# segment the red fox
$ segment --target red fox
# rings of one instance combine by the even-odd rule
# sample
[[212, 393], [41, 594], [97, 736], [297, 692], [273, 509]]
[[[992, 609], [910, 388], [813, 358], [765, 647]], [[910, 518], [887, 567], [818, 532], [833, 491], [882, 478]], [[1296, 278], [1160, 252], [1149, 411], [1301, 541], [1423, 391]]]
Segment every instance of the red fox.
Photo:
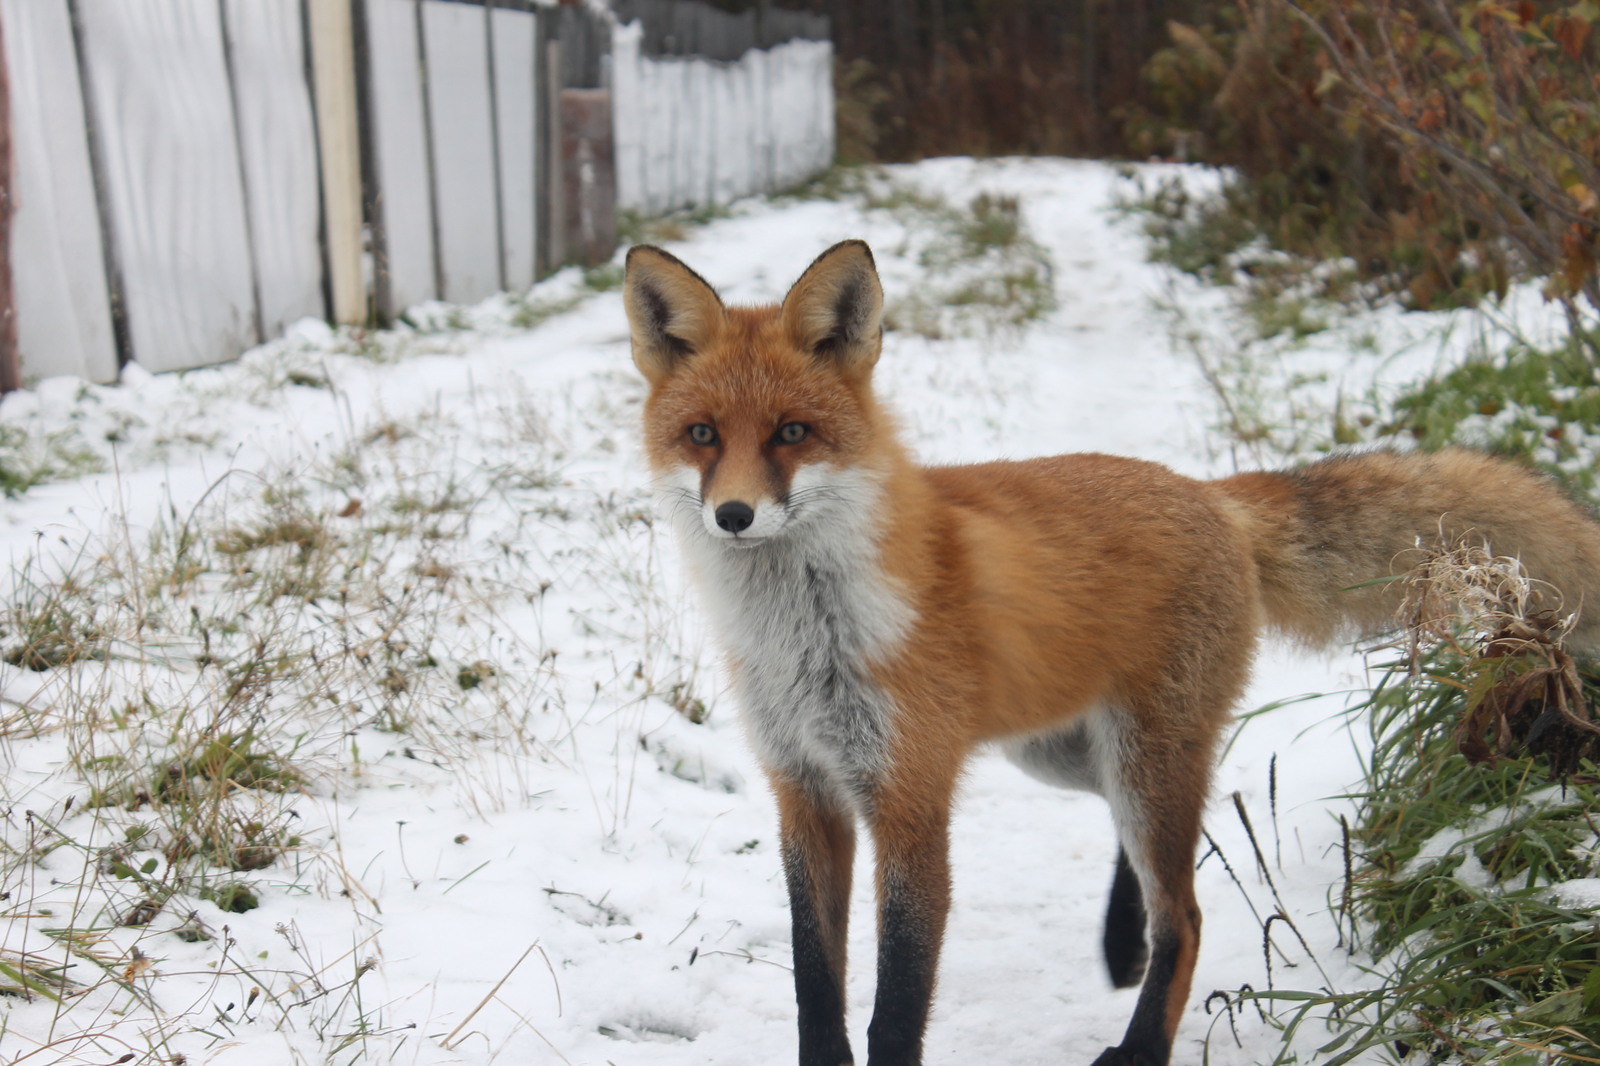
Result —
[[[869, 1066], [915, 1066], [920, 1060], [950, 896], [948, 824], [962, 766], [977, 746], [994, 741], [1028, 772], [1055, 784], [1097, 792], [1111, 804], [1120, 845], [1104, 936], [1104, 957], [1117, 987], [1144, 983], [1122, 1042], [1098, 1055], [1096, 1066], [1163, 1066], [1189, 994], [1201, 926], [1192, 872], [1216, 745], [1245, 682], [1259, 631], [1266, 625], [1315, 643], [1389, 625], [1399, 593], [1372, 579], [1406, 569], [1419, 544], [1471, 534], [1564, 592], [1569, 609], [1600, 602], [1600, 525], [1542, 478], [1510, 463], [1467, 451], [1343, 455], [1289, 471], [1195, 481], [1152, 463], [1094, 453], [940, 468], [915, 465], [870, 386], [882, 342], [882, 291], [868, 245], [846, 240], [820, 255], [775, 307], [728, 307], [697, 273], [658, 247], [631, 249], [623, 288], [635, 363], [648, 382], [643, 443], [657, 486], [728, 655], [742, 715], [779, 804], [782, 861], [790, 897], [801, 1066], [853, 1064], [845, 1021], [846, 930], [857, 822], [875, 842], [879, 945], [875, 1004], [867, 1035]], [[1600, 649], [1600, 611], [1583, 614], [1568, 640], [1581, 651]]]

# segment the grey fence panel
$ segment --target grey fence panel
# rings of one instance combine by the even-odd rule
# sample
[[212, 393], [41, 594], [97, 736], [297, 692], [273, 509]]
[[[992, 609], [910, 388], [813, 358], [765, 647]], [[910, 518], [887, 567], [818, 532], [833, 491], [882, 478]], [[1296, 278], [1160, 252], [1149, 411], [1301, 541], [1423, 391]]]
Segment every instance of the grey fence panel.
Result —
[[115, 380], [119, 369], [111, 316], [103, 250], [73, 36], [66, 0], [0, 0], [13, 104], [12, 127], [17, 171], [13, 253], [24, 267], [13, 272], [21, 369], [28, 378], [71, 374], [102, 383]]
[[313, 106], [307, 78], [304, 33], [300, 0], [226, 0], [224, 7], [252, 240], [262, 329], [265, 337], [277, 336], [292, 322], [303, 317], [328, 315], [323, 293], [323, 266], [319, 235], [321, 204]]
[[116, 255], [120, 265], [132, 357], [149, 370], [183, 369], [232, 359], [258, 340], [243, 185], [217, 0], [80, 0], [93, 115]]
[[536, 168], [539, 164], [536, 143], [539, 65], [536, 58], [537, 22], [533, 13], [498, 8], [491, 13], [501, 212], [502, 273], [507, 290], [523, 292], [535, 282], [537, 233]]
[[435, 181], [434, 201], [442, 299], [467, 303], [501, 290], [494, 135], [488, 62], [487, 17], [484, 9], [468, 4], [423, 0], [424, 55]]
[[425, 129], [425, 110], [418, 28], [418, 0], [363, 0], [361, 28], [364, 40], [369, 158], [366, 165], [371, 222], [374, 234], [376, 303], [382, 316], [393, 317], [415, 303], [437, 298], [431, 176]]

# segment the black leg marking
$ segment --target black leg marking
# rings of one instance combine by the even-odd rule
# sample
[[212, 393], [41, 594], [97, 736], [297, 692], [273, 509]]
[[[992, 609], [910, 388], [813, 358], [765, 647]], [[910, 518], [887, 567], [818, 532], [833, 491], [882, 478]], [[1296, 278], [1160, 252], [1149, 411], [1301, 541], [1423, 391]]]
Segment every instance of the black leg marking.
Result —
[[1120, 1045], [1106, 1049], [1096, 1060], [1094, 1066], [1166, 1066], [1170, 1058], [1171, 1043], [1167, 1035], [1167, 1021], [1170, 993], [1181, 950], [1181, 942], [1178, 934], [1168, 931], [1158, 931], [1155, 935], [1146, 977], [1134, 1014]]
[[1131, 987], [1138, 984], [1144, 975], [1149, 956], [1146, 934], [1146, 916], [1141, 887], [1125, 851], [1120, 846], [1105, 924], [1103, 943], [1105, 959], [1113, 985], [1118, 988]]
[[828, 950], [823, 917], [816, 910], [813, 879], [802, 856], [794, 852], [786, 853], [784, 864], [790, 898], [795, 986], [798, 1011], [800, 1066], [849, 1066], [854, 1061], [845, 1028], [845, 1007], [840, 968]]
[[920, 1066], [923, 1037], [933, 993], [940, 933], [927, 928], [929, 908], [906, 890], [891, 888], [881, 911], [879, 957], [875, 1006], [868, 1032], [869, 1066]]

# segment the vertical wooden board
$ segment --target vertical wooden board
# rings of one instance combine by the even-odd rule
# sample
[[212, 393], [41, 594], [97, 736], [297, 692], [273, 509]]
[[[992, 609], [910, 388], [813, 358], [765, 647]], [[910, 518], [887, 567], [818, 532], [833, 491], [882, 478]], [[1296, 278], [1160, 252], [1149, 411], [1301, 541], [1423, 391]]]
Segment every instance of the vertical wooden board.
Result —
[[813, 80], [817, 95], [816, 110], [817, 135], [815, 141], [817, 154], [813, 161], [812, 173], [821, 173], [833, 165], [836, 153], [836, 107], [833, 78], [834, 59], [832, 41], [804, 42], [813, 54]]
[[613, 115], [618, 207], [639, 212], [644, 206], [644, 169], [643, 116], [645, 101], [641, 95], [640, 74], [640, 44], [642, 25], [638, 21], [623, 23], [619, 21], [612, 33], [611, 85], [613, 92]]
[[535, 280], [536, 242], [536, 167], [538, 162], [535, 138], [537, 96], [536, 17], [533, 13], [497, 8], [491, 12], [491, 42], [493, 50], [495, 109], [499, 140], [499, 175], [501, 194], [501, 236], [504, 252], [503, 273], [506, 288], [513, 292], [524, 292]]
[[718, 83], [719, 112], [718, 121], [718, 157], [720, 161], [717, 192], [719, 202], [729, 202], [757, 191], [751, 175], [751, 129], [754, 123], [752, 95], [749, 91], [749, 65], [741, 61], [712, 67]]
[[654, 95], [668, 118], [662, 125], [665, 135], [658, 147], [661, 158], [662, 194], [663, 211], [677, 209], [688, 202], [685, 192], [689, 153], [694, 149], [689, 136], [688, 105], [687, 95], [689, 63], [678, 58], [655, 60], [654, 65], [660, 76], [658, 91]]
[[255, 306], [239, 155], [223, 49], [220, 13], [215, 0], [79, 0], [97, 139], [117, 256], [120, 262], [132, 357], [151, 371], [191, 368], [234, 358], [255, 342]]
[[772, 139], [773, 181], [780, 187], [788, 183], [788, 177], [792, 169], [791, 156], [795, 139], [793, 133], [793, 102], [787, 82], [788, 65], [786, 61], [788, 52], [780, 45], [768, 51], [768, 91], [771, 104], [770, 119], [772, 126]]
[[686, 205], [705, 206], [710, 203], [710, 161], [711, 148], [708, 142], [707, 111], [709, 102], [707, 88], [706, 65], [696, 60], [679, 63], [684, 73], [684, 91], [681, 101], [684, 121], [680, 128], [677, 148], [682, 157], [680, 176], [680, 202]]
[[789, 102], [783, 111], [779, 134], [776, 181], [782, 186], [796, 184], [805, 176], [810, 152], [806, 143], [808, 134], [807, 71], [797, 52], [797, 42], [788, 42], [772, 50], [774, 73], [774, 98]]
[[798, 118], [804, 132], [800, 171], [789, 183], [797, 182], [823, 170], [832, 162], [834, 137], [831, 68], [831, 48], [827, 42], [796, 40], [787, 45], [794, 51], [800, 79], [805, 87], [804, 106]]
[[116, 380], [119, 368], [110, 313], [110, 302], [74, 44], [65, 0], [0, 0], [11, 88], [17, 208], [12, 231], [12, 261], [26, 266], [13, 274], [22, 372], [29, 378], [71, 374], [102, 383]]
[[704, 81], [707, 161], [706, 188], [706, 202], [719, 204], [728, 202], [728, 181], [736, 162], [726, 157], [730, 129], [737, 121], [737, 116], [729, 112], [727, 95], [728, 66], [722, 63], [700, 62]]
[[745, 149], [749, 154], [749, 171], [753, 191], [768, 192], [775, 188], [771, 180], [769, 155], [770, 143], [770, 120], [767, 87], [767, 52], [763, 49], [752, 49], [743, 57], [741, 64], [745, 69], [749, 117], [748, 138]]
[[436, 298], [432, 197], [425, 131], [424, 99], [416, 15], [418, 0], [365, 0], [366, 76], [373, 157], [368, 178], [374, 188], [379, 310], [386, 317], [394, 317], [415, 304]]
[[268, 337], [280, 335], [288, 324], [302, 317], [325, 317], [319, 227], [320, 211], [317, 149], [299, 0], [225, 0], [247, 205], [251, 227], [263, 328]]
[[455, 302], [473, 302], [501, 290], [496, 180], [487, 57], [486, 16], [484, 8], [441, 0], [422, 0], [427, 70], [427, 97], [433, 141], [435, 193], [443, 298]]
[[360, 123], [353, 0], [305, 0], [317, 134], [324, 248], [332, 319], [339, 324], [365, 325], [369, 314], [369, 293], [365, 267], [366, 240], [362, 174]]
[[681, 107], [673, 93], [681, 91], [678, 75], [679, 64], [650, 59], [641, 62], [641, 93], [646, 103], [644, 115], [645, 171], [648, 193], [645, 202], [646, 210], [654, 214], [667, 212], [679, 204], [676, 194], [676, 176], [678, 128], [681, 124]]
[[715, 65], [704, 61], [695, 62], [697, 89], [694, 98], [697, 102], [696, 117], [698, 131], [695, 141], [698, 151], [699, 170], [696, 181], [696, 203], [705, 205], [718, 203], [716, 179], [719, 132], [717, 124], [718, 97]]

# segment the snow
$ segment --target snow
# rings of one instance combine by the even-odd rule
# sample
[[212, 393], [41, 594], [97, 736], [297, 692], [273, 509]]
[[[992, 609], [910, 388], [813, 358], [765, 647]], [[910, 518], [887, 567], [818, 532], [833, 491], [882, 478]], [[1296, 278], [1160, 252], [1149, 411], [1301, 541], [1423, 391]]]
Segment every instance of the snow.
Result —
[[[352, 1062], [704, 1066], [792, 1060], [795, 1040], [785, 898], [775, 844], [775, 816], [671, 543], [639, 515], [649, 506], [635, 425], [644, 389], [631, 368], [619, 298], [598, 294], [528, 330], [514, 330], [504, 298], [462, 312], [469, 329], [360, 339], [308, 322], [235, 364], [167, 377], [130, 369], [117, 390], [52, 379], [0, 403], [0, 422], [78, 435], [96, 449], [115, 431], [108, 472], [44, 485], [0, 504], [0, 554], [20, 574], [37, 552], [65, 562], [111, 551], [168, 518], [201, 512], [230, 490], [302, 477], [386, 425], [415, 433], [372, 448], [382, 491], [455, 485], [477, 503], [438, 558], [478, 579], [479, 593], [438, 616], [439, 646], [457, 659], [496, 662], [492, 693], [459, 696], [478, 736], [441, 719], [427, 743], [369, 727], [306, 733], [307, 786], [290, 800], [304, 845], [294, 862], [256, 872], [262, 906], [242, 915], [190, 898], [145, 930], [108, 930], [104, 950], [151, 959], [138, 985], [151, 999], [103, 991], [69, 1010], [45, 1000], [0, 999], [0, 1049], [13, 1061], [74, 1033], [99, 1033], [92, 1052], [66, 1039], [28, 1062], [100, 1060], [154, 1045], [191, 1063]], [[1109, 165], [1065, 160], [951, 160], [898, 169], [895, 176], [962, 202], [981, 189], [1018, 195], [1033, 234], [1054, 256], [1058, 309], [1027, 329], [937, 340], [891, 333], [877, 377], [920, 455], [935, 462], [1093, 450], [1141, 456], [1198, 476], [1232, 472], [1213, 431], [1215, 400], [1157, 298], [1221, 334], [1222, 301], [1146, 262], [1137, 227], [1106, 210], [1120, 179]], [[1206, 937], [1173, 1058], [1223, 1065], [1271, 1060], [1279, 1035], [1250, 1009], [1234, 1011], [1235, 1034], [1210, 992], [1359, 982], [1327, 905], [1341, 894], [1340, 796], [1358, 780], [1365, 725], [1343, 718], [1344, 693], [1362, 683], [1363, 659], [1353, 652], [1325, 656], [1268, 644], [1242, 709], [1315, 692], [1248, 721], [1222, 757], [1206, 826], [1219, 849], [1198, 870]], [[1098, 948], [1115, 847], [1102, 801], [1041, 786], [999, 759], [979, 759], [965, 781], [953, 838], [955, 895], [926, 1060], [931, 1064], [1084, 1062], [1119, 1040], [1137, 993], [1109, 989]], [[894, 216], [849, 202], [753, 202], [667, 246], [736, 302], [771, 300], [829, 243], [856, 235], [872, 243], [891, 299], [921, 282], [914, 238]], [[86, 834], [85, 785], [66, 764], [68, 736], [5, 736], [7, 847], [23, 847], [32, 810]], [[62, 953], [33, 907], [81, 902], [98, 838], [12, 870], [0, 949]], [[848, 992], [854, 1045], [862, 1050], [873, 990], [870, 854], [859, 857]], [[67, 698], [60, 679], [0, 664], [0, 695], [13, 706]], [[708, 721], [694, 725], [662, 695], [676, 682], [708, 705]], [[1264, 962], [1262, 921], [1281, 908], [1315, 955], [1275, 922], [1270, 977]], [[190, 910], [219, 936], [191, 945], [167, 933]], [[570, 272], [535, 290], [549, 300], [583, 291]], [[310, 499], [333, 514], [350, 494], [318, 482]], [[1237, 791], [1265, 863], [1259, 865], [1231, 797]], [[376, 561], [398, 580], [409, 560]], [[75, 668], [112, 677], [116, 662]], [[312, 997], [307, 973], [334, 991]]]
[[1559, 904], [1566, 906], [1600, 912], [1600, 878], [1578, 878], [1551, 885], [1552, 895]]

